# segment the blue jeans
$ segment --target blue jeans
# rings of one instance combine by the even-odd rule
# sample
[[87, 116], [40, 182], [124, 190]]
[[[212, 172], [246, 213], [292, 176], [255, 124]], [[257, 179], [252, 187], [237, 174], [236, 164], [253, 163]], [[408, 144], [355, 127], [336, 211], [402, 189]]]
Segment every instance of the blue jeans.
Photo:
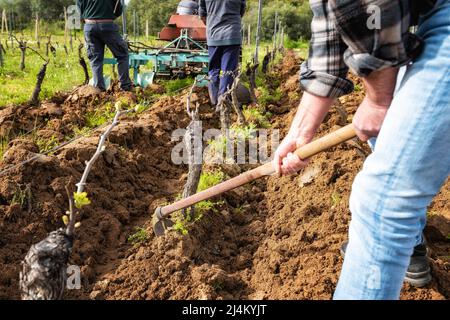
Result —
[[409, 67], [400, 85], [377, 140], [373, 154], [367, 159], [361, 173], [357, 176], [353, 185], [350, 206], [352, 217], [349, 233], [349, 242], [341, 274], [334, 298], [339, 299], [398, 299], [413, 249], [422, 239], [422, 234], [426, 221], [427, 208], [450, 174], [450, 5], [450, 0], [439, 0], [435, 8], [423, 18], [418, 33], [425, 41], [424, 51], [415, 63]]
[[234, 81], [234, 74], [238, 67], [240, 51], [240, 45], [235, 45], [231, 46], [209, 46], [209, 79], [210, 77], [209, 90], [212, 104], [216, 105], [218, 101], [218, 97], [224, 94], [232, 85]]
[[133, 86], [129, 74], [129, 61], [128, 46], [119, 33], [119, 29], [117, 25], [113, 23], [100, 23], [90, 24], [86, 23], [84, 27], [84, 31], [88, 57], [92, 68], [94, 82], [94, 86], [99, 88], [105, 91], [105, 82], [103, 76], [103, 65], [105, 46], [109, 48], [116, 59], [118, 63], [118, 71], [121, 89], [124, 90], [129, 90]]

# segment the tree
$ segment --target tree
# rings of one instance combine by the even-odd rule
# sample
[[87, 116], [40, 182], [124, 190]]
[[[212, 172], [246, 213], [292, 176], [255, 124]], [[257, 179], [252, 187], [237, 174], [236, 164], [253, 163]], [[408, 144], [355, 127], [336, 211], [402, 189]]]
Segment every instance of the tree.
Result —
[[167, 23], [168, 23], [170, 16], [176, 12], [179, 0], [131, 0], [129, 5], [127, 9], [128, 25], [129, 35], [132, 31], [133, 25], [133, 13], [135, 10], [138, 16], [140, 30], [144, 30], [145, 26], [145, 21], [147, 20], [149, 24], [149, 33], [156, 36]]
[[[298, 0], [282, 1], [278, 0], [272, 1], [265, 0], [264, 4], [262, 24], [262, 40], [270, 40], [273, 35], [275, 14], [277, 11], [280, 20], [285, 29], [285, 31], [289, 38], [294, 40], [305, 39], [309, 39], [311, 35], [311, 31], [310, 27], [312, 16], [308, 1]], [[258, 12], [257, 7], [257, 0], [250, 0], [248, 3], [248, 8], [247, 13], [244, 19], [244, 23], [248, 24], [249, 23], [256, 27], [257, 23], [257, 16]]]
[[38, 13], [41, 18], [45, 20], [55, 21], [56, 20], [63, 19], [63, 8], [76, 3], [72, 0], [30, 0], [31, 6], [34, 13]]
[[22, 28], [28, 26], [37, 12], [42, 19], [53, 22], [60, 19], [63, 19], [63, 7], [76, 4], [74, 0], [0, 0], [0, 10], [6, 9], [9, 13], [13, 13], [17, 28]]

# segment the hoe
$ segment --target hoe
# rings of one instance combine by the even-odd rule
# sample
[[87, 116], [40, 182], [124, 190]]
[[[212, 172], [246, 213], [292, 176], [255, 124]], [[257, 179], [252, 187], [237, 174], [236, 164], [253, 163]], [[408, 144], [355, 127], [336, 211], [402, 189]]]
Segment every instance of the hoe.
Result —
[[[211, 188], [167, 206], [157, 208], [153, 216], [152, 223], [155, 235], [158, 236], [163, 236], [168, 228], [172, 227], [173, 223], [169, 218], [171, 214], [180, 210], [188, 208], [200, 202], [217, 196], [263, 177], [273, 175], [275, 171], [271, 162], [261, 166], [215, 186]], [[295, 153], [300, 159], [307, 159], [324, 151], [354, 138], [356, 135], [353, 125], [349, 125], [330, 134], [316, 140], [296, 150]]]

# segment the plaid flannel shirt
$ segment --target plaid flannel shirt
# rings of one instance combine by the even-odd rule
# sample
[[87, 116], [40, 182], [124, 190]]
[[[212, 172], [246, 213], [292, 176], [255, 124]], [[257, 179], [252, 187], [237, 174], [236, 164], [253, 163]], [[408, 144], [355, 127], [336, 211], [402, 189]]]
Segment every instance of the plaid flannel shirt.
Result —
[[[436, 1], [422, 0], [419, 9], [415, 0], [310, 0], [310, 5], [313, 12], [312, 29], [312, 38], [310, 44], [310, 51], [308, 60], [302, 64], [300, 82], [304, 90], [318, 96], [335, 98], [353, 92], [353, 84], [347, 77], [349, 69], [358, 76], [364, 77], [376, 70], [406, 65], [419, 55], [423, 46], [423, 41], [417, 36], [410, 32], [410, 28], [414, 23], [417, 17], [417, 11], [427, 9]], [[380, 29], [376, 25], [376, 15], [378, 9], [379, 15]], [[423, 3], [428, 4], [422, 9]]]

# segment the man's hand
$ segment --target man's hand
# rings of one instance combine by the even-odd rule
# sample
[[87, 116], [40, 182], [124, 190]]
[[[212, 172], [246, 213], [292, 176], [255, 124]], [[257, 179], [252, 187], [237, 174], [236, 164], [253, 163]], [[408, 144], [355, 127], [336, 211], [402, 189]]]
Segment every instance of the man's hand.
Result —
[[370, 138], [377, 137], [380, 131], [390, 105], [381, 105], [374, 103], [367, 95], [358, 109], [353, 119], [353, 124], [359, 139], [365, 142], [369, 140]]
[[301, 159], [293, 153], [299, 148], [312, 141], [313, 138], [318, 128], [322, 122], [330, 107], [334, 103], [335, 99], [320, 97], [305, 92], [303, 96], [297, 113], [293, 121], [290, 131], [275, 153], [273, 163], [276, 173], [280, 176], [294, 174], [300, 170], [308, 164], [307, 159]]
[[377, 137], [380, 131], [388, 110], [392, 102], [399, 68], [389, 68], [379, 71], [372, 72], [368, 77], [363, 79], [366, 91], [366, 96], [356, 113], [353, 120], [353, 124], [359, 138], [363, 141], [368, 141], [370, 138]]
[[310, 162], [307, 160], [303, 160], [293, 153], [294, 151], [308, 143], [313, 139], [308, 137], [303, 136], [297, 137], [293, 135], [288, 135], [282, 142], [279, 147], [275, 153], [274, 160], [274, 166], [276, 171], [278, 175], [290, 175], [294, 174], [306, 166]]

